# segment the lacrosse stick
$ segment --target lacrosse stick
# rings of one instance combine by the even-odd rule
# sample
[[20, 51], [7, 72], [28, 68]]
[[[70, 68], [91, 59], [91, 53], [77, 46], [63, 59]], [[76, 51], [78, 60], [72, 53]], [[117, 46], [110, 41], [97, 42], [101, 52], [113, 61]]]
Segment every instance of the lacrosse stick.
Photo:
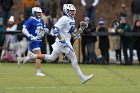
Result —
[[88, 24], [86, 22], [82, 21], [80, 23], [80, 27], [76, 33], [75, 32], [74, 37], [75, 37], [73, 43], [74, 43], [76, 39], [78, 39], [81, 33], [83, 33], [84, 29], [88, 27]]

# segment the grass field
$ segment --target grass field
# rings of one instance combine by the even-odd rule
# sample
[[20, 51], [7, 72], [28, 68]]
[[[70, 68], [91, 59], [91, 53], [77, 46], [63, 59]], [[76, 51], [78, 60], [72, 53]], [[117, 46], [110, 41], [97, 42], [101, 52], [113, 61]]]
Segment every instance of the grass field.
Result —
[[80, 66], [84, 74], [88, 75], [92, 73], [96, 76], [95, 77], [85, 84], [81, 84], [81, 83], [78, 77], [72, 67], [71, 64], [42, 64], [42, 67], [43, 71], [46, 75], [46, 77], [36, 77], [35, 74], [34, 64], [25, 64], [20, 66], [22, 67], [18, 68], [17, 68], [15, 63], [1, 63], [0, 66], [0, 93], [140, 93], [140, 67], [136, 65], [134, 66], [128, 66], [112, 65], [106, 66], [108, 65], [83, 65], [81, 64]]

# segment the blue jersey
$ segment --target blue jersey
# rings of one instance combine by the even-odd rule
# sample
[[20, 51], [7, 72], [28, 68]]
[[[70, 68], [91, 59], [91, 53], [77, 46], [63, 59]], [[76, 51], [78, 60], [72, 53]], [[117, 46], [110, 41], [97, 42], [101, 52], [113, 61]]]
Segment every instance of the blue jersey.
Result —
[[[30, 35], [32, 35], [36, 37], [36, 36], [40, 38], [40, 40], [42, 36], [43, 37], [45, 33], [44, 29], [45, 27], [44, 23], [42, 19], [37, 19], [34, 17], [29, 18], [27, 21], [26, 20], [23, 26], [24, 27], [26, 28]], [[39, 40], [35, 41], [30, 41], [29, 46], [29, 50], [32, 51], [40, 49], [42, 44], [40, 43], [43, 43]]]
[[37, 19], [34, 17], [29, 18], [27, 21], [26, 20], [23, 26], [24, 27], [27, 29], [30, 35], [36, 36], [40, 37], [40, 38], [44, 36], [45, 31], [44, 30], [45, 26], [43, 20], [41, 19]]

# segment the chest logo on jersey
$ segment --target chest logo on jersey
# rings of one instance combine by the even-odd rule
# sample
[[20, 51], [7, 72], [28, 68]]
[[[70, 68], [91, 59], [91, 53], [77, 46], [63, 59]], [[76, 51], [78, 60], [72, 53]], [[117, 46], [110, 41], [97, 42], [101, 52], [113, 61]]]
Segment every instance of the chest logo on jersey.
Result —
[[45, 32], [44, 31], [43, 25], [40, 23], [38, 23], [37, 26], [36, 30], [35, 31], [36, 35], [37, 33], [37, 37], [43, 37]]

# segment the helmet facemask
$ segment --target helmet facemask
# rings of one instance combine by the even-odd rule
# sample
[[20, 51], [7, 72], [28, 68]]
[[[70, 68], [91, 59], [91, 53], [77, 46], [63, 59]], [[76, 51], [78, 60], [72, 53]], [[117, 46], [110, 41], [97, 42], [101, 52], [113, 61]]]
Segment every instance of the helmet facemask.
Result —
[[41, 18], [41, 12], [35, 12], [34, 15], [37, 19]]
[[39, 7], [34, 7], [33, 9], [32, 7], [32, 12], [33, 16], [37, 18], [37, 19], [41, 18], [42, 9]]

